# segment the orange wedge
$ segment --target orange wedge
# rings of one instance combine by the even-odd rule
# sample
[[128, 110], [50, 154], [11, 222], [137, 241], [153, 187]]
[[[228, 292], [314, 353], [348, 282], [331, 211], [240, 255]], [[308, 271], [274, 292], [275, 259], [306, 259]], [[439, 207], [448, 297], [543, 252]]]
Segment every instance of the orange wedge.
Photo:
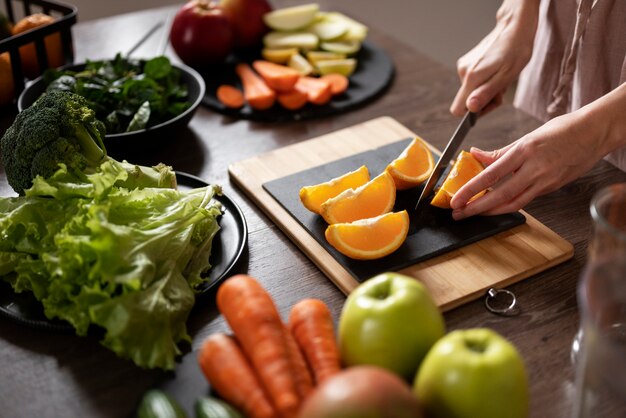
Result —
[[329, 225], [325, 232], [326, 239], [336, 250], [350, 258], [356, 259], [367, 260], [380, 258], [390, 254], [399, 248], [406, 239], [409, 227], [409, 217], [407, 211], [391, 212], [373, 218], [363, 219], [350, 223], [341, 223]]
[[302, 187], [299, 193], [300, 200], [307, 209], [315, 213], [319, 214], [321, 209], [321, 205], [329, 199], [334, 197], [346, 190], [357, 188], [368, 182], [370, 178], [369, 172], [366, 166], [362, 166], [356, 170], [330, 180], [327, 182], [315, 185]]
[[322, 204], [320, 213], [327, 223], [331, 224], [352, 222], [356, 220], [375, 217], [391, 211], [395, 203], [396, 191], [393, 179], [389, 173], [385, 171], [383, 173], [361, 186], [355, 189], [349, 189], [330, 199]]
[[416, 137], [403, 151], [399, 156], [388, 165], [386, 169], [392, 176], [398, 190], [403, 190], [417, 186], [427, 180], [431, 173], [434, 167], [434, 160], [431, 152], [426, 143], [420, 137]]
[[[457, 191], [471, 179], [484, 170], [484, 166], [474, 158], [472, 154], [464, 151], [462, 151], [441, 186], [436, 193], [431, 203], [434, 206], [449, 209], [451, 199]], [[482, 191], [471, 199], [475, 199], [483, 195], [486, 191]]]

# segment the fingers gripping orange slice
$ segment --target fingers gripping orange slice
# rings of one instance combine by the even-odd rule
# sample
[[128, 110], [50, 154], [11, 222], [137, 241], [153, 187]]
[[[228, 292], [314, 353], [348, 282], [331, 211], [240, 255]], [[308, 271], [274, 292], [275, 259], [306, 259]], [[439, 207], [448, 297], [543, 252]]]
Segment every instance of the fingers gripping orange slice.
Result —
[[[479, 161], [475, 159], [470, 152], [462, 151], [441, 186], [436, 193], [431, 203], [434, 206], [449, 209], [451, 199], [457, 191], [471, 179], [484, 170], [484, 166]], [[486, 191], [482, 191], [471, 199], [479, 198]]]

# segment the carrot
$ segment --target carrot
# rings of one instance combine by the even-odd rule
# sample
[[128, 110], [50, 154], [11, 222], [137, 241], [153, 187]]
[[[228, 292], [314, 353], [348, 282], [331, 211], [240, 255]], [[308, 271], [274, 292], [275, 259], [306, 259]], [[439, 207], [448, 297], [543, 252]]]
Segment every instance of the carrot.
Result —
[[299, 394], [303, 400], [310, 394], [313, 389], [313, 379], [306, 361], [295, 339], [287, 327], [285, 327], [287, 346], [294, 375]]
[[297, 110], [303, 107], [308, 101], [308, 97], [307, 93], [296, 89], [291, 90], [293, 91], [278, 94], [277, 98], [282, 107], [289, 110]]
[[295, 85], [295, 89], [308, 93], [307, 94], [309, 102], [318, 105], [322, 105], [328, 103], [332, 95], [330, 83], [317, 78], [302, 75]]
[[338, 95], [344, 93], [347, 89], [349, 85], [349, 78], [341, 74], [335, 73], [331, 73], [320, 77], [321, 80], [326, 81], [331, 84], [331, 92], [333, 96]]
[[241, 274], [229, 278], [219, 287], [216, 298], [218, 309], [223, 315], [238, 339], [244, 352], [251, 362], [263, 386], [281, 417], [286, 418], [296, 417], [301, 401], [290, 362], [285, 334], [286, 330], [278, 312], [270, 296], [254, 278]]
[[264, 110], [273, 106], [276, 98], [276, 94], [252, 69], [247, 63], [238, 63], [235, 68], [236, 72], [241, 80], [243, 87], [245, 99], [252, 108], [258, 110]]
[[300, 73], [293, 68], [263, 60], [255, 60], [252, 65], [258, 74], [262, 77], [269, 87], [279, 92], [286, 92], [292, 90], [300, 77]]
[[198, 358], [199, 364], [206, 378], [221, 397], [243, 412], [250, 418], [275, 418], [277, 414], [263, 389], [248, 360], [245, 356], [235, 338], [221, 333], [210, 335], [202, 344]]
[[335, 336], [332, 316], [328, 307], [323, 301], [316, 299], [304, 299], [293, 306], [289, 316], [289, 328], [296, 341], [302, 350], [314, 376], [315, 384], [318, 385], [341, 370], [340, 355]]
[[237, 109], [242, 107], [245, 102], [243, 94], [239, 89], [233, 86], [224, 84], [219, 86], [216, 92], [216, 95], [219, 101], [225, 106], [229, 108]]

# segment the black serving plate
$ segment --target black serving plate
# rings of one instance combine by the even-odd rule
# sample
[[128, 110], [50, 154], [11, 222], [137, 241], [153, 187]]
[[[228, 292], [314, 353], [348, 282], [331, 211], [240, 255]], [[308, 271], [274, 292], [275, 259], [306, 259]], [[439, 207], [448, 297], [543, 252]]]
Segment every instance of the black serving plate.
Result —
[[[237, 204], [226, 195], [214, 196], [223, 206], [223, 213], [219, 220], [220, 230], [213, 239], [211, 256], [209, 260], [212, 266], [206, 282], [199, 287], [199, 294], [204, 294], [229, 275], [242, 255], [247, 245], [247, 225], [243, 213]], [[51, 320], [45, 317], [41, 303], [29, 292], [15, 293], [9, 284], [3, 280], [0, 280], [0, 315], [16, 321], [21, 324], [35, 328], [63, 332], [74, 332], [73, 328], [68, 322], [55, 319]], [[207, 186], [208, 182], [186, 173], [176, 172], [179, 190], [185, 190]]]
[[232, 59], [223, 66], [216, 68], [212, 71], [202, 73], [206, 83], [206, 92], [202, 102], [206, 106], [220, 113], [237, 118], [266, 122], [274, 122], [303, 120], [333, 115], [347, 111], [370, 101], [382, 94], [391, 83], [394, 75], [394, 66], [388, 55], [380, 48], [367, 41], [365, 41], [356, 56], [358, 63], [356, 71], [350, 76], [350, 85], [345, 93], [334, 97], [328, 104], [320, 106], [308, 104], [301, 109], [296, 111], [284, 109], [278, 103], [269, 109], [261, 111], [255, 110], [247, 105], [239, 109], [230, 109], [221, 104], [216, 96], [216, 90], [222, 83], [242, 87], [234, 68], [239, 61], [251, 62], [256, 59], [262, 59], [258, 55]]

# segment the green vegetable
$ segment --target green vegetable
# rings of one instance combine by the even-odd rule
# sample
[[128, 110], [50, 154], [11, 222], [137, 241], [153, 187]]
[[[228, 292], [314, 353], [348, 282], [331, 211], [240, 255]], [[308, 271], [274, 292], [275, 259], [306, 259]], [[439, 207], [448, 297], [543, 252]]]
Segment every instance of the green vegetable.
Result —
[[198, 399], [195, 406], [196, 418], [244, 418], [244, 416], [229, 404], [219, 399], [211, 397], [203, 397], [205, 398]]
[[130, 174], [114, 160], [107, 160], [93, 173], [78, 178], [64, 165], [48, 179], [38, 176], [24, 196], [0, 199], [0, 276], [11, 284], [16, 292], [30, 291], [42, 303], [46, 317], [66, 320], [73, 325], [78, 335], [85, 335], [91, 326], [102, 327], [105, 332], [101, 343], [122, 357], [130, 359], [141, 367], [173, 369], [176, 356], [180, 354], [179, 343], [190, 341], [185, 323], [195, 301], [194, 290], [207, 279], [202, 276], [210, 269], [209, 258], [213, 238], [219, 229], [217, 218], [221, 215], [221, 204], [212, 197], [221, 191], [218, 186], [199, 188], [186, 192], [163, 188], [128, 189], [116, 185], [125, 182]]
[[168, 57], [160, 56], [145, 62], [131, 61], [118, 54], [113, 60], [103, 61], [88, 61], [83, 71], [71, 71], [47, 70], [44, 76], [48, 91], [70, 91], [85, 97], [90, 105], [96, 112], [97, 118], [105, 122], [107, 133], [112, 134], [139, 130], [162, 123], [182, 113], [189, 107], [187, 87], [180, 79], [180, 71], [171, 65]]
[[64, 92], [51, 92], [38, 99], [33, 105], [19, 114], [0, 140], [0, 150], [2, 162], [5, 168], [8, 182], [17, 193], [21, 194], [32, 185], [32, 180], [38, 175], [48, 178], [58, 169], [60, 162], [66, 165], [68, 172], [75, 175], [77, 180], [81, 180], [85, 174], [95, 173], [103, 162], [108, 161], [128, 172], [128, 176], [116, 185], [130, 188], [143, 187], [176, 187], [175, 173], [170, 168], [162, 164], [150, 168], [117, 161], [107, 156], [103, 142], [105, 127], [95, 116], [94, 112], [88, 107], [85, 99], [75, 94]]
[[143, 397], [138, 408], [137, 413], [137, 418], [186, 418], [186, 415], [182, 408], [172, 397], [161, 391], [156, 389], [151, 389]]

